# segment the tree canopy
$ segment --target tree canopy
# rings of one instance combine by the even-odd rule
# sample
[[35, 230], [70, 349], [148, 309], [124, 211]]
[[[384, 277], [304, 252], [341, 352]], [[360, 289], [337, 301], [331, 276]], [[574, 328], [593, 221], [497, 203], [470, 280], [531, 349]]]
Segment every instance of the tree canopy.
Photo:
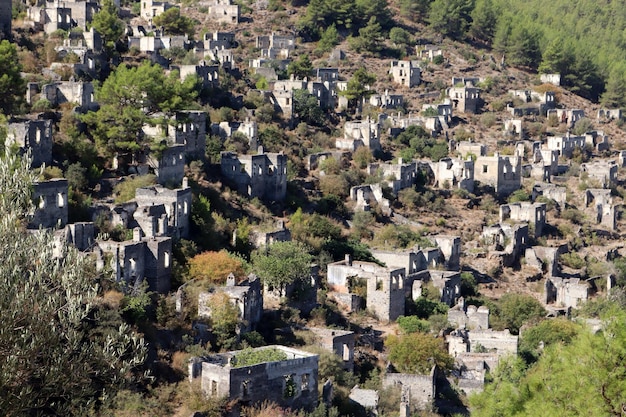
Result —
[[[64, 246], [59, 249], [49, 232], [26, 233], [21, 226], [31, 210], [30, 184], [35, 180], [37, 174], [29, 171], [30, 161], [7, 154], [0, 158], [0, 267], [0, 358], [0, 408], [5, 416], [41, 415], [87, 415], [131, 381], [135, 370], [145, 359], [146, 347], [142, 339], [137, 337], [119, 320], [103, 319], [120, 313], [109, 308], [98, 295], [94, 272], [89, 263], [89, 258], [80, 255], [76, 249]], [[55, 255], [58, 248], [63, 254], [62, 258]]]
[[22, 67], [18, 59], [17, 49], [15, 44], [3, 39], [0, 43], [0, 111], [6, 115], [13, 113], [18, 109], [23, 97], [25, 89], [25, 82], [21, 77]]
[[155, 26], [162, 27], [165, 32], [174, 35], [181, 35], [186, 34], [191, 37], [194, 33], [194, 20], [180, 14], [180, 10], [178, 7], [174, 7], [167, 10], [163, 13], [153, 18], [153, 22]]
[[115, 49], [115, 43], [121, 39], [125, 29], [125, 22], [118, 17], [118, 9], [112, 0], [104, 0], [101, 9], [93, 16], [92, 27], [102, 36], [106, 49], [110, 52]]
[[159, 112], [169, 115], [178, 110], [188, 108], [197, 95], [199, 81], [197, 77], [191, 75], [181, 82], [177, 71], [173, 71], [166, 77], [161, 67], [146, 61], [138, 67], [130, 67], [122, 64], [112, 73], [96, 91], [96, 99], [100, 105], [99, 111], [88, 113], [82, 118], [88, 125], [99, 148], [108, 155], [119, 153], [134, 153], [150, 144], [151, 139], [144, 136], [141, 128], [146, 124], [152, 122], [150, 115]]
[[417, 373], [426, 374], [430, 372], [432, 366], [436, 365], [443, 370], [451, 370], [454, 364], [454, 360], [447, 352], [443, 340], [426, 333], [415, 332], [399, 336], [391, 335], [387, 337], [385, 344], [389, 351], [389, 359], [397, 370], [404, 373]]
[[310, 266], [312, 261], [312, 257], [308, 252], [307, 248], [302, 244], [291, 240], [286, 242], [276, 242], [269, 246], [261, 248], [252, 254], [252, 262], [255, 269], [265, 284], [278, 290], [282, 293], [287, 286], [297, 281], [304, 280], [310, 273]]

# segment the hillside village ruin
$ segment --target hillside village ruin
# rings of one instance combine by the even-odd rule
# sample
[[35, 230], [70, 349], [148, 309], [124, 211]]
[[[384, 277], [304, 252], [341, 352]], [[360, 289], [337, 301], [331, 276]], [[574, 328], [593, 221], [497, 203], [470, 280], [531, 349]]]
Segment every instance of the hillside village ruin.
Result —
[[[287, 214], [296, 211], [290, 199], [297, 182], [308, 197], [322, 196], [319, 186], [335, 162], [342, 171], [355, 164], [354, 156], [366, 149], [375, 157], [361, 167], [366, 182], [348, 186], [343, 201], [351, 214], [346, 218], [331, 212], [329, 216], [349, 230], [355, 222], [348, 219], [363, 211], [390, 224], [406, 225], [424, 230], [425, 243], [405, 248], [372, 247], [370, 260], [357, 259], [350, 254], [311, 266], [310, 283], [347, 318], [367, 314], [370, 333], [391, 332], [396, 321], [405, 316], [416, 299], [428, 295], [447, 306], [447, 330], [441, 334], [456, 366], [450, 375], [434, 366], [427, 374], [399, 373], [390, 365], [382, 377], [382, 387], [396, 387], [402, 394], [398, 407], [402, 417], [410, 410], [432, 407], [445, 385], [467, 394], [483, 390], [486, 375], [505, 356], [518, 354], [519, 334], [490, 328], [490, 308], [467, 303], [462, 293], [462, 276], [469, 273], [488, 291], [502, 289], [497, 280], [507, 273], [538, 289], [534, 295], [552, 316], [566, 316], [598, 292], [609, 291], [615, 280], [608, 269], [594, 276], [590, 264], [573, 266], [572, 256], [601, 263], [625, 254], [616, 236], [623, 230], [621, 188], [625, 180], [626, 154], [604, 127], [623, 116], [619, 109], [597, 109], [597, 115], [559, 103], [559, 74], [543, 74], [540, 81], [506, 93], [505, 118], [498, 114], [499, 136], [463, 135], [459, 126], [490, 112], [481, 77], [459, 72], [439, 91], [423, 86], [433, 82], [428, 67], [437, 56], [450, 57], [445, 45], [421, 45], [409, 60], [385, 60], [385, 87], [358, 101], [355, 116], [345, 116], [351, 104], [343, 94], [354, 72], [339, 51], [304, 78], [283, 76], [287, 67], [303, 49], [294, 34], [268, 30], [254, 37], [254, 57], [242, 54], [241, 7], [230, 0], [206, 1], [207, 17], [221, 28], [192, 40], [186, 35], [169, 35], [153, 25], [153, 19], [174, 6], [166, 2], [142, 0], [140, 14], [126, 29], [127, 47], [169, 71], [199, 77], [204, 92], [218, 90], [225, 75], [253, 74], [266, 82], [251, 87], [273, 111], [285, 131], [294, 132], [302, 123], [294, 105], [300, 90], [309, 93], [322, 110], [339, 116], [326, 149], [302, 148], [301, 169], [294, 174], [292, 153], [272, 151], [258, 110], [244, 110], [229, 120], [212, 120], [208, 111], [193, 109], [177, 112], [164, 123], [144, 126], [140, 134], [162, 139], [165, 149], [127, 162], [121, 155], [108, 165], [114, 174], [101, 179], [89, 210], [90, 221], [71, 221], [68, 179], [47, 178], [33, 184], [33, 212], [27, 228], [33, 233], [51, 229], [58, 244], [68, 243], [95, 259], [96, 267], [131, 292], [145, 284], [148, 291], [176, 298], [178, 312], [194, 304], [199, 328], [207, 329], [212, 315], [210, 299], [215, 292], [226, 294], [239, 313], [238, 337], [258, 329], [265, 315], [282, 299], [268, 289], [254, 271], [246, 277], [224, 276], [225, 284], [194, 294], [172, 284], [176, 244], [192, 235], [193, 207], [198, 188], [190, 169], [192, 161], [203, 161], [222, 191], [275, 208], [271, 231], [251, 221], [250, 245], [261, 248], [293, 239]], [[54, 111], [68, 105], [78, 115], [98, 108], [94, 84], [106, 62], [102, 38], [89, 24], [100, 8], [99, 3], [69, 0], [40, 2], [28, 8], [25, 26], [50, 35], [63, 29], [68, 35], [56, 49], [57, 57], [76, 56], [77, 63], [55, 62], [45, 69], [45, 81], [29, 81], [24, 96], [29, 105], [45, 100]], [[190, 358], [188, 380], [199, 383], [205, 396], [224, 396], [248, 405], [271, 399], [285, 406], [312, 410], [321, 402], [332, 402], [332, 381], [318, 381], [318, 355], [291, 346], [275, 345], [286, 359], [239, 367], [233, 364], [238, 350]], [[5, 145], [31, 157], [32, 169], [59, 165], [55, 144], [58, 119], [43, 113], [10, 117]], [[384, 351], [366, 340], [365, 329], [304, 326], [316, 339], [319, 348], [337, 355], [346, 371], [353, 372], [358, 349], [372, 348], [385, 361]], [[399, 202], [404, 191], [427, 188], [442, 195], [474, 216], [466, 225], [443, 212], [433, 221], [407, 215]], [[431, 138], [445, 142], [448, 154], [437, 160], [391, 156], [389, 143], [413, 126], [420, 126]], [[131, 200], [117, 204], [109, 193], [117, 184], [151, 172], [158, 183], [136, 189]], [[563, 218], [569, 210], [576, 233], [605, 242], [584, 247], [568, 245]], [[355, 386], [349, 398], [367, 409], [376, 409], [380, 393]], [[174, 64], [163, 54], [174, 47], [193, 53], [199, 63], [191, 65]], [[242, 145], [219, 153], [219, 161], [206, 158], [205, 151], [214, 140]], [[549, 120], [555, 129], [538, 137], [528, 130], [538, 120]], [[98, 229], [102, 223], [124, 231], [120, 239]], [[11, 21], [0, 21], [1, 38], [11, 38]], [[319, 305], [314, 291], [297, 301], [314, 306]], [[583, 133], [576, 129], [580, 120], [593, 120], [593, 127]], [[0, 16], [6, 16], [7, 1], [0, 0]], [[573, 161], [583, 153], [590, 155], [584, 162]], [[583, 215], [591, 226], [583, 230]], [[487, 195], [494, 206], [486, 209]]]

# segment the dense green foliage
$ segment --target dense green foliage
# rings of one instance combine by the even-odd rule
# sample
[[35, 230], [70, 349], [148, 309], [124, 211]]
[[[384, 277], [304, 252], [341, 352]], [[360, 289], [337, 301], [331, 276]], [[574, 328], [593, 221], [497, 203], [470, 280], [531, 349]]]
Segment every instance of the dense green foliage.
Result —
[[303, 244], [291, 241], [285, 242], [277, 242], [267, 247], [263, 247], [252, 254], [252, 261], [254, 269], [266, 285], [272, 288], [278, 289], [282, 293], [286, 286], [305, 279], [310, 272], [310, 266], [312, 258], [307, 249]]
[[436, 365], [443, 370], [451, 370], [454, 364], [454, 359], [447, 352], [443, 340], [426, 333], [415, 332], [400, 336], [391, 335], [386, 339], [385, 344], [389, 351], [389, 359], [394, 366], [399, 372], [408, 373], [415, 373], [426, 374], [430, 372], [432, 366]]
[[[58, 248], [50, 232], [26, 233], [21, 226], [30, 210], [30, 185], [37, 175], [28, 171], [29, 161], [7, 155], [0, 158], [0, 255], [0, 347], [0, 409], [5, 416], [44, 415], [87, 415], [132, 381], [135, 369], [145, 360], [146, 346], [120, 319], [119, 312], [110, 308], [98, 296], [95, 273], [89, 264], [89, 258], [80, 255], [74, 248], [63, 246]], [[62, 250], [62, 258], [55, 255], [56, 249]]]
[[25, 89], [25, 83], [20, 74], [22, 68], [19, 62], [18, 58], [16, 45], [6, 40], [0, 41], [0, 112], [9, 115], [17, 110], [22, 99]]
[[588, 329], [582, 332], [568, 345], [555, 343], [547, 347], [538, 362], [526, 371], [520, 360], [512, 360], [502, 363], [494, 375], [493, 382], [487, 386], [484, 392], [471, 398], [473, 416], [480, 417], [537, 416], [622, 416], [626, 399], [626, 369], [623, 363], [626, 346], [626, 313], [622, 310], [614, 310], [604, 318], [604, 330], [594, 335]]
[[119, 41], [124, 33], [125, 27], [125, 22], [118, 17], [118, 8], [112, 0], [105, 0], [102, 4], [102, 8], [93, 16], [92, 27], [102, 36], [105, 47], [110, 53], [115, 49], [116, 42]]
[[412, 125], [394, 139], [394, 142], [402, 147], [400, 154], [404, 160], [412, 160], [413, 158], [426, 157], [434, 161], [438, 161], [442, 158], [448, 156], [448, 144], [443, 140], [435, 140], [422, 126]]
[[153, 19], [154, 25], [157, 26], [162, 27], [167, 34], [180, 35], [186, 34], [193, 37], [194, 31], [194, 20], [180, 14], [180, 10], [178, 7], [174, 7], [167, 10]]
[[520, 355], [528, 362], [534, 361], [538, 358], [543, 348], [556, 343], [560, 343], [567, 344], [577, 337], [581, 329], [579, 325], [567, 319], [559, 318], [558, 319], [544, 320], [537, 324], [525, 330], [521, 335], [519, 349]]
[[512, 334], [518, 334], [519, 330], [522, 325], [537, 321], [545, 317], [546, 312], [541, 303], [536, 299], [530, 295], [511, 293], [506, 293], [498, 302], [496, 311], [491, 311], [492, 315], [490, 319], [492, 327], [498, 330], [509, 329]]
[[236, 368], [255, 365], [261, 363], [282, 361], [288, 359], [286, 353], [276, 348], [272, 347], [271, 348], [261, 349], [245, 349], [239, 352], [231, 358], [231, 365]]

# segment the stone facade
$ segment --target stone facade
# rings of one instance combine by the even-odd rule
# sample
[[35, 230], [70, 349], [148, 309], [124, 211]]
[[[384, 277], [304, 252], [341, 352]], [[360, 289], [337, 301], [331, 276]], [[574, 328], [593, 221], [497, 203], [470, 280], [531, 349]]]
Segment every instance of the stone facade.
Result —
[[460, 260], [462, 248], [460, 236], [441, 235], [429, 236], [432, 241], [434, 241], [441, 252], [445, 268], [449, 270], [458, 270], [460, 267]]
[[35, 210], [29, 224], [29, 228], [53, 228], [58, 227], [63, 228], [68, 222], [68, 181], [65, 179], [51, 179], [53, 180], [38, 182], [33, 185], [33, 199]]
[[585, 206], [597, 223], [606, 227], [610, 230], [616, 230], [619, 211], [621, 205], [617, 204], [614, 204], [610, 189], [586, 189], [584, 195], [584, 202]]
[[176, 144], [169, 146], [157, 157], [156, 155], [152, 154], [148, 156], [148, 163], [150, 167], [152, 167], [159, 183], [160, 184], [172, 184], [176, 186], [181, 184], [184, 176], [185, 156], [185, 145], [179, 144]]
[[283, 220], [278, 221], [273, 230], [267, 231], [261, 230], [256, 228], [251, 232], [249, 240], [253, 247], [259, 248], [263, 246], [267, 246], [272, 244], [275, 242], [280, 242], [291, 241], [291, 232], [285, 225]]
[[542, 196], [554, 200], [557, 204], [561, 208], [565, 207], [566, 199], [566, 187], [557, 186], [553, 184], [545, 183], [536, 183], [533, 187], [531, 199], [534, 201], [540, 196]]
[[381, 209], [383, 213], [388, 215], [391, 214], [391, 210], [390, 201], [384, 197], [382, 185], [380, 182], [375, 184], [362, 185], [351, 187], [350, 192], [350, 198], [356, 202], [354, 209], [356, 211], [370, 211], [373, 205], [378, 205]]
[[585, 136], [573, 136], [568, 133], [566, 136], [548, 136], [547, 138], [546, 145], [549, 150], [553, 150], [558, 152], [559, 156], [563, 156], [569, 158], [571, 158], [575, 148], [584, 148], [585, 144]]
[[455, 149], [457, 154], [459, 154], [462, 158], [466, 158], [469, 156], [476, 156], [474, 157], [483, 156], [487, 156], [487, 146], [483, 144], [479, 143], [472, 142], [466, 141], [462, 141], [455, 144]]
[[411, 187], [415, 184], [417, 170], [417, 166], [415, 162], [405, 163], [403, 161], [400, 157], [397, 164], [387, 163], [370, 163], [367, 170], [369, 175], [375, 175], [380, 173], [387, 184], [392, 190], [393, 194], [397, 195], [400, 190]]
[[571, 278], [551, 277], [546, 280], [544, 294], [545, 298], [544, 300], [546, 304], [555, 304], [559, 306], [568, 308], [570, 307], [577, 308], [580, 303], [586, 301], [589, 295], [589, 284], [585, 281], [578, 278]]
[[449, 323], [454, 325], [458, 329], [480, 330], [489, 328], [489, 309], [485, 306], [477, 307], [473, 305], [466, 305], [464, 299], [460, 298], [458, 304], [448, 310], [448, 319]]
[[599, 187], [604, 188], [609, 188], [617, 182], [617, 178], [618, 166], [616, 162], [611, 160], [612, 161], [593, 161], [581, 164], [581, 171], [587, 174], [589, 180], [597, 182]]
[[316, 335], [318, 345], [327, 350], [333, 353], [342, 359], [344, 371], [352, 372], [354, 368], [354, 358], [355, 336], [354, 332], [336, 329], [318, 328], [307, 328]]
[[287, 156], [282, 153], [264, 153], [262, 146], [256, 155], [236, 155], [230, 152], [221, 152], [221, 169], [222, 175], [235, 184], [237, 188], [238, 192], [251, 198], [257, 197], [271, 201], [283, 201], [286, 195], [287, 171]]
[[381, 94], [374, 94], [370, 96], [369, 100], [369, 104], [373, 106], [378, 107], [385, 109], [392, 109], [404, 106], [404, 96], [400, 94], [390, 94], [388, 90], [385, 90], [385, 92]]
[[400, 60], [402, 61], [391, 61], [391, 66], [389, 73], [395, 82], [409, 88], [419, 85], [421, 81], [421, 70], [417, 61]]
[[599, 109], [597, 115], [597, 120], [600, 121], [605, 121], [618, 120], [622, 119], [622, 110], [620, 109]]
[[578, 109], [551, 109], [546, 112], [548, 117], [552, 116], [556, 116], [559, 122], [565, 124], [569, 127], [573, 127], [578, 120], [582, 119], [585, 115], [584, 110]]
[[52, 161], [52, 147], [53, 143], [52, 134], [52, 124], [50, 120], [26, 120], [10, 119], [8, 127], [6, 145], [10, 147], [15, 145], [19, 147], [21, 153], [30, 152], [32, 160], [31, 165], [34, 169], [45, 165], [49, 165]]
[[524, 223], [520, 224], [511, 224], [502, 223], [483, 227], [483, 231], [481, 237], [483, 244], [491, 251], [491, 255], [501, 257], [503, 265], [508, 267], [513, 265], [519, 261], [520, 256], [524, 253], [528, 243], [529, 236], [528, 225]]
[[141, 0], [140, 7], [140, 16], [151, 24], [154, 17], [158, 16], [173, 6], [167, 2], [163, 2], [150, 0]]
[[436, 388], [437, 370], [434, 365], [430, 373], [426, 375], [414, 374], [392, 373], [386, 373], [383, 377], [383, 387], [389, 387], [398, 386], [402, 389], [406, 387], [409, 389], [411, 402], [419, 409], [427, 409], [431, 407], [432, 403], [436, 397]]
[[208, 14], [210, 18], [219, 23], [236, 24], [239, 22], [240, 10], [240, 6], [236, 4], [233, 4], [231, 0], [215, 0], [214, 4], [208, 6]]
[[[191, 207], [192, 201], [192, 192], [185, 181], [183, 181], [183, 187], [176, 189], [169, 189], [158, 185], [150, 187], [138, 188], [135, 193], [135, 200], [139, 207], [163, 206], [167, 217], [167, 230], [166, 235], [184, 239], [188, 238], [190, 230]], [[143, 233], [150, 237], [149, 233]]]
[[[225, 397], [231, 400], [251, 405], [267, 401], [272, 401], [284, 407], [311, 409], [316, 408], [318, 397], [317, 381], [318, 377], [318, 355], [278, 345], [256, 348], [258, 349], [277, 349], [285, 353], [289, 359], [275, 362], [265, 362], [249, 366], [233, 367], [230, 362], [240, 351], [234, 351], [220, 354], [216, 354], [200, 359], [196, 364], [190, 363], [195, 368], [201, 367], [201, 386], [205, 395], [212, 397]], [[193, 376], [199, 372], [189, 372]]]
[[502, 156], [497, 152], [492, 156], [477, 156], [475, 163], [474, 178], [484, 184], [493, 186], [496, 193], [501, 196], [506, 196], [521, 188], [521, 179], [522, 175], [521, 162], [521, 158], [517, 157]]
[[499, 210], [500, 216], [500, 223], [510, 219], [517, 222], [527, 222], [534, 230], [534, 236], [539, 238], [543, 233], [543, 229], [546, 223], [546, 203], [541, 203], [518, 202], [509, 204], [501, 205]]
[[[187, 76], [194, 75], [200, 79], [202, 89], [218, 88], [219, 84], [219, 66], [215, 65], [207, 65], [205, 61], [201, 61], [196, 65], [181, 65], [171, 68], [174, 69], [178, 69], [181, 81], [184, 81]], [[199, 111], [194, 113], [200, 113]]]
[[65, 103], [75, 103], [82, 111], [93, 110], [97, 105], [94, 101], [94, 88], [92, 82], [74, 81], [58, 81], [53, 83], [42, 85], [41, 97], [47, 99], [50, 103], [52, 107], [57, 107]]
[[244, 281], [235, 285], [235, 277], [231, 274], [227, 279], [226, 286], [215, 288], [214, 292], [201, 292], [198, 296], [198, 317], [211, 317], [211, 307], [209, 303], [211, 296], [217, 292], [223, 292], [229, 297], [230, 301], [238, 309], [240, 320], [238, 330], [241, 332], [247, 332], [255, 329], [260, 321], [263, 313], [263, 299], [260, 280], [253, 273]]
[[[380, 150], [381, 146], [380, 141], [380, 125], [377, 120], [371, 120], [369, 117], [364, 120], [358, 120], [344, 123], [344, 140], [338, 139], [336, 144], [338, 149], [356, 150], [360, 146], [365, 146], [373, 151]], [[343, 145], [345, 141], [348, 145], [347, 146]]]
[[462, 87], [452, 87], [448, 89], [448, 96], [454, 109], [462, 113], [468, 113], [472, 114], [476, 113], [482, 102], [480, 93], [480, 89], [475, 87], [464, 86]]
[[434, 186], [442, 188], [447, 184], [452, 189], [463, 189], [471, 193], [474, 191], [474, 170], [475, 164], [472, 158], [468, 157], [466, 160], [454, 158], [443, 158], [437, 162], [428, 162], [429, 166], [434, 178]]

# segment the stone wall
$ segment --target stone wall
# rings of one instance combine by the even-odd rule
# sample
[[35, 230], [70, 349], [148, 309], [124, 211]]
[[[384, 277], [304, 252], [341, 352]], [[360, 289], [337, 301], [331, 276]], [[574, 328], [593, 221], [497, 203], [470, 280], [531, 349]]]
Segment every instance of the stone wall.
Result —
[[6, 144], [9, 146], [16, 144], [22, 153], [30, 151], [32, 160], [32, 167], [37, 168], [43, 165], [50, 165], [52, 161], [52, 147], [53, 143], [52, 134], [52, 124], [50, 120], [26, 120], [12, 119], [9, 121]]
[[382, 383], [384, 387], [400, 386], [401, 388], [408, 387], [410, 391], [410, 397], [412, 402], [415, 402], [416, 406], [421, 409], [427, 409], [432, 405], [432, 401], [435, 399], [436, 379], [436, 367], [433, 366], [431, 372], [427, 375], [392, 373], [388, 373], [384, 375]]
[[35, 211], [29, 223], [29, 228], [45, 228], [64, 227], [68, 222], [68, 181], [65, 179], [52, 179], [52, 180], [40, 182], [33, 184], [33, 199]]

